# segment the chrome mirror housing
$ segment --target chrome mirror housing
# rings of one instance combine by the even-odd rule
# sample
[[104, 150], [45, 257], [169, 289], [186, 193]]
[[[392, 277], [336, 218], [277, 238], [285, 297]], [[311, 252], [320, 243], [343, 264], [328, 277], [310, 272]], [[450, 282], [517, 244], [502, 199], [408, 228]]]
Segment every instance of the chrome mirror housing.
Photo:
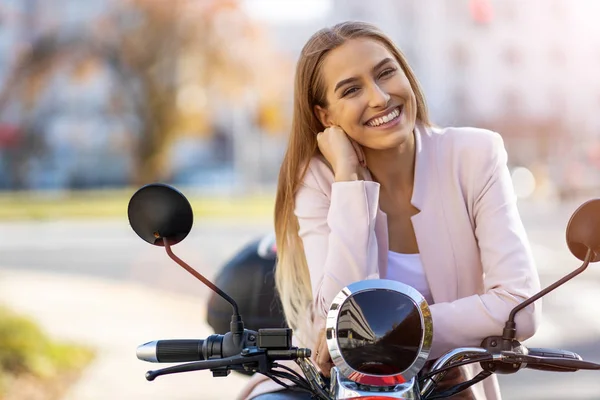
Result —
[[429, 355], [433, 334], [433, 328], [430, 310], [426, 300], [416, 289], [396, 281], [378, 279], [357, 282], [346, 287], [335, 297], [328, 313], [326, 325], [327, 344], [334, 364], [342, 376], [360, 385], [377, 386], [393, 386], [406, 383], [416, 376], [424, 365]]

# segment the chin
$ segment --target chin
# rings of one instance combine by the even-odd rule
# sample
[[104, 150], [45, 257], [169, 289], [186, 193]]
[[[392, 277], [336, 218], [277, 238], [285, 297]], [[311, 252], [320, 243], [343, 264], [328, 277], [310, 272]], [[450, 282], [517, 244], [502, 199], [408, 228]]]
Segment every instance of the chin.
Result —
[[375, 150], [387, 150], [397, 148], [404, 144], [408, 139], [413, 132], [406, 129], [402, 129], [397, 131], [388, 133], [382, 135], [376, 139], [374, 138], [368, 141], [369, 143], [365, 146]]

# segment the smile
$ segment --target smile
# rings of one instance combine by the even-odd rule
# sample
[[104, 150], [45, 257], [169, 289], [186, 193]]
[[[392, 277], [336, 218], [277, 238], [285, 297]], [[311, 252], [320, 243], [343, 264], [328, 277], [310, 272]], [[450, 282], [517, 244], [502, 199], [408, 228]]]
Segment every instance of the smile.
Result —
[[397, 107], [389, 113], [388, 114], [381, 117], [371, 119], [371, 120], [367, 121], [366, 125], [373, 127], [376, 127], [393, 122], [398, 119], [401, 113], [402, 107], [400, 106], [398, 107]]

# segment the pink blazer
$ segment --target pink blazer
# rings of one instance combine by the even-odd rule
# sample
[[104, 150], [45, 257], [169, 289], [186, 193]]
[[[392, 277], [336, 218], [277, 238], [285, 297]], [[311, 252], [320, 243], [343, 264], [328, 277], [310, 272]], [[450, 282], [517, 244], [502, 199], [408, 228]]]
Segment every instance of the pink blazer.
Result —
[[[455, 347], [478, 346], [485, 337], [502, 334], [504, 324], [512, 308], [541, 289], [525, 230], [519, 216], [511, 180], [507, 166], [507, 155], [500, 135], [494, 132], [472, 128], [433, 128], [418, 124], [415, 129], [416, 154], [414, 187], [411, 202], [419, 211], [412, 219], [421, 259], [434, 301], [430, 307], [434, 331], [431, 358], [436, 358]], [[385, 278], [387, 274], [388, 238], [386, 214], [378, 208], [379, 184], [370, 180], [350, 182], [334, 182], [334, 175], [320, 157], [314, 157], [296, 197], [296, 212], [310, 272], [315, 307], [318, 317], [325, 318], [328, 308], [336, 294], [351, 282], [372, 278]], [[541, 306], [539, 301], [520, 312], [516, 319], [518, 340], [525, 340], [534, 334], [540, 322]], [[473, 387], [477, 400], [500, 400], [497, 379], [493, 376]], [[255, 386], [260, 380], [257, 376], [241, 396], [247, 398], [276, 387], [266, 383]], [[469, 379], [480, 371], [478, 364], [462, 368]]]

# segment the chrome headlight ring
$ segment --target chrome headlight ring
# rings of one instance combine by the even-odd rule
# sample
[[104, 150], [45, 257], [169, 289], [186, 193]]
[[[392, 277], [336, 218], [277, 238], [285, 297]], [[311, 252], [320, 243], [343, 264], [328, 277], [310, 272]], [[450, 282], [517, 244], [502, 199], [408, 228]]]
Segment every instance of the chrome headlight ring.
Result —
[[[400, 282], [382, 279], [375, 279], [356, 282], [342, 289], [334, 299], [327, 316], [326, 325], [326, 333], [328, 348], [334, 364], [343, 376], [359, 384], [374, 386], [391, 386], [407, 382], [418, 374], [426, 362], [430, 352], [433, 334], [433, 325], [429, 307], [424, 297], [415, 289], [410, 286]], [[398, 373], [390, 375], [376, 375], [358, 371], [349, 365], [343, 357], [338, 335], [338, 325], [341, 311], [345, 303], [357, 294], [362, 292], [375, 290], [396, 292], [407, 297], [415, 307], [420, 318], [421, 328], [421, 335], [418, 348], [413, 361], [408, 367]], [[382, 312], [385, 310], [382, 304]]]

